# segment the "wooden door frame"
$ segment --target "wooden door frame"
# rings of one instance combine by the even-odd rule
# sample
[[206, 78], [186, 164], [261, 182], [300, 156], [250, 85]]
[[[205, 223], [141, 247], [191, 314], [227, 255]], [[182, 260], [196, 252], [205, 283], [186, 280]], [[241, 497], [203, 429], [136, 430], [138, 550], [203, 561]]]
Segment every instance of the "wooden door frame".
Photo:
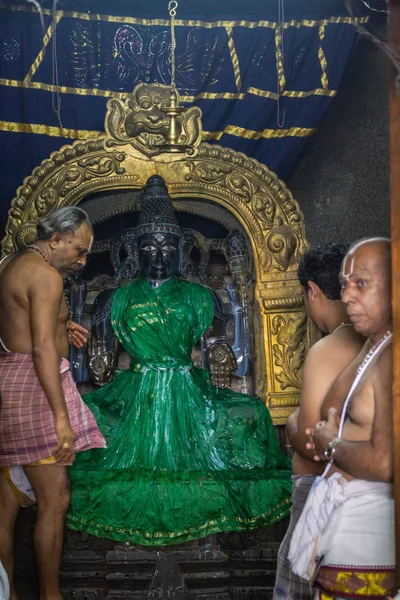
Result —
[[[392, 274], [393, 330], [394, 334], [393, 351], [394, 378], [393, 383], [393, 416], [394, 438], [394, 485], [396, 512], [396, 555], [397, 585], [400, 590], [400, 82], [397, 87], [395, 81], [397, 73], [393, 67], [390, 72], [390, 134], [391, 156], [391, 225], [392, 247]], [[400, 0], [389, 0], [389, 43], [400, 53]]]

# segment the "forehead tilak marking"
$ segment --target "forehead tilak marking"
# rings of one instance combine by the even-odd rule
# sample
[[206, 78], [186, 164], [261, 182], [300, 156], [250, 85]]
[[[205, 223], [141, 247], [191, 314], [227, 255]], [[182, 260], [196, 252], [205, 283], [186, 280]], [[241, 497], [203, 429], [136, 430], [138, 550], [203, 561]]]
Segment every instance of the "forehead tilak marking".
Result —
[[[343, 279], [348, 280], [350, 279], [354, 272], [355, 257], [353, 253], [351, 256], [346, 256], [342, 264], [342, 268], [340, 274]], [[346, 266], [349, 262], [350, 261], [349, 269], [346, 273]]]
[[[383, 241], [388, 241], [386, 238], [375, 237], [362, 240], [354, 245], [351, 250], [350, 254], [346, 255], [343, 261], [342, 266], [340, 273], [340, 276], [344, 279], [348, 280], [354, 273], [355, 255], [359, 248], [366, 244], [371, 243]], [[350, 269], [346, 274], [345, 269], [346, 265], [349, 260], [351, 256]]]

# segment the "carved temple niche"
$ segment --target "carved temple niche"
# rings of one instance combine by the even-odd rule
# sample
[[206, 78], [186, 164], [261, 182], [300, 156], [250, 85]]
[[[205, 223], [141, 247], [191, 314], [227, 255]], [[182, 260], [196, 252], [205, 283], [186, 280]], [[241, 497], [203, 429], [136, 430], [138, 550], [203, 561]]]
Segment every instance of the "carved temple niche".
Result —
[[[90, 213], [99, 231], [120, 216], [127, 222], [127, 216], [135, 212], [138, 192], [153, 173], [162, 176], [174, 201], [178, 216], [192, 215], [190, 229], [201, 247], [201, 234], [215, 260], [210, 263], [216, 277], [223, 267], [224, 248], [220, 238], [207, 237], [193, 223], [207, 220], [224, 226], [226, 230], [237, 229], [243, 233], [249, 251], [251, 270], [254, 276], [253, 344], [255, 361], [254, 372], [254, 391], [265, 400], [276, 424], [283, 423], [299, 401], [302, 365], [305, 353], [317, 333], [307, 320], [297, 276], [298, 263], [307, 246], [303, 215], [288, 189], [267, 167], [231, 149], [200, 142], [201, 126], [199, 111], [190, 109], [177, 117], [179, 136], [172, 145], [168, 137], [168, 129], [162, 119], [160, 129], [155, 126], [154, 113], [162, 113], [165, 96], [163, 86], [144, 86], [140, 84], [126, 101], [110, 99], [105, 120], [105, 133], [94, 139], [79, 141], [54, 153], [25, 179], [11, 205], [3, 246], [4, 255], [35, 241], [34, 221], [59, 206], [82, 204]], [[121, 190], [128, 192], [119, 196]]]
[[[255, 350], [255, 331], [259, 332], [261, 319], [260, 306], [255, 300], [255, 267], [250, 244], [245, 231], [234, 215], [223, 207], [205, 200], [183, 198], [174, 202], [176, 216], [183, 234], [181, 276], [191, 281], [208, 287], [217, 299], [216, 304], [226, 320], [228, 342], [233, 349], [238, 361], [238, 368], [232, 380], [231, 388], [241, 393], [252, 393], [256, 391], [257, 354]], [[140, 202], [140, 191], [118, 191], [89, 195], [80, 204], [87, 211], [94, 228], [95, 242], [84, 273], [85, 300], [76, 303], [76, 293], [69, 296], [72, 308], [80, 304], [81, 323], [88, 329], [94, 324], [98, 333], [98, 323], [109, 313], [113, 290], [138, 275], [138, 262], [136, 254], [135, 229], [138, 221]], [[192, 358], [196, 366], [205, 368], [204, 339], [193, 348]], [[71, 365], [85, 363], [81, 350], [72, 349]], [[129, 358], [121, 347], [118, 359], [120, 368], [128, 368]], [[85, 366], [74, 373], [76, 381], [86, 381], [88, 375]], [[112, 340], [107, 351], [113, 351]], [[85, 384], [85, 391], [91, 389]]]

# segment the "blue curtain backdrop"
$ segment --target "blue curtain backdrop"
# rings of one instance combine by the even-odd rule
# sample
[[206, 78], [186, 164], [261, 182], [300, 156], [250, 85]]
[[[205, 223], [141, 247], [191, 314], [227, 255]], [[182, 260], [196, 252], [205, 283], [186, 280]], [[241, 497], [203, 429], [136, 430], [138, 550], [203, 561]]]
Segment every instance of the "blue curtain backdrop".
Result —
[[[299, 17], [279, 23], [266, 2], [265, 15], [254, 20], [247, 13], [244, 20], [230, 20], [229, 14], [218, 15], [218, 19], [185, 18], [183, 13], [176, 22], [176, 83], [185, 103], [199, 105], [203, 112], [204, 140], [233, 148], [259, 160], [286, 181], [300, 159], [306, 143], [315, 133], [336, 94], [357, 34], [352, 18], [330, 14], [316, 20], [305, 18], [304, 9]], [[45, 36], [36, 9], [27, 4], [0, 4], [0, 219], [5, 222], [10, 202], [24, 177], [52, 152], [80, 137], [88, 138], [103, 130], [106, 102], [112, 96], [126, 96], [139, 81], [170, 83], [170, 34], [167, 10], [155, 9], [148, 18], [135, 14], [105, 14], [59, 10], [54, 15], [50, 9], [44, 10]], [[62, 129], [54, 109], [57, 90], [60, 94]], [[54, 63], [58, 72], [58, 85], [55, 79]], [[54, 42], [57, 50], [56, 62], [53, 55]]]

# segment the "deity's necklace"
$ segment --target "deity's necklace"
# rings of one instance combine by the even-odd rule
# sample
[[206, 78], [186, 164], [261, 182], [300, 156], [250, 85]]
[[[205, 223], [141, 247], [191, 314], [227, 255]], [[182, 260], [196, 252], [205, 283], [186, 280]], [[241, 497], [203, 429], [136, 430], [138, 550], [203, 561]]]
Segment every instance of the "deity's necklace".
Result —
[[[25, 249], [31, 249], [39, 253], [45, 261], [49, 264], [50, 264], [50, 262], [47, 256], [43, 250], [38, 246], [35, 244], [30, 244], [25, 247]], [[72, 321], [72, 315], [71, 306], [68, 298], [67, 295], [64, 289], [64, 298], [67, 306], [68, 312], [68, 321]], [[72, 341], [72, 333], [69, 329], [67, 332], [68, 342], [71, 343]]]

